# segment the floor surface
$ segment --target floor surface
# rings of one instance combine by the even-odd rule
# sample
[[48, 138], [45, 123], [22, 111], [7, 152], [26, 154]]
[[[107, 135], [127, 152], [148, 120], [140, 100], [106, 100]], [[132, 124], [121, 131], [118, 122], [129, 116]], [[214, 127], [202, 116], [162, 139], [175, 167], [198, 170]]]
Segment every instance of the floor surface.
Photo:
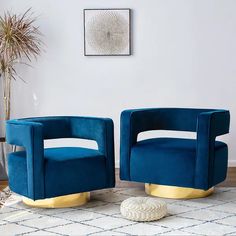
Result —
[[5, 203], [3, 208], [0, 209], [0, 235], [96, 235], [236, 235], [236, 188], [217, 188], [214, 194], [206, 198], [190, 200], [176, 200], [164, 199], [168, 205], [168, 215], [161, 220], [147, 223], [139, 223], [123, 219], [120, 213], [120, 203], [127, 198], [134, 196], [146, 196], [142, 188], [131, 188], [127, 189], [123, 188], [110, 190], [102, 190], [91, 194], [91, 201], [87, 204], [81, 207], [58, 209], [42, 209], [30, 208], [26, 206], [21, 202], [21, 198], [16, 195], [12, 195]]

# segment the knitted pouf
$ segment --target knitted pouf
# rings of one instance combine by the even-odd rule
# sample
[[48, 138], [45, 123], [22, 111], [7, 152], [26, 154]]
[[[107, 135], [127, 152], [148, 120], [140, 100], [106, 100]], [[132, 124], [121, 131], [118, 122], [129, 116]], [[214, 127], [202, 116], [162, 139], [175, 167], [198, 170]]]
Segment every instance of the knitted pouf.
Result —
[[154, 198], [146, 197], [132, 197], [123, 201], [121, 205], [120, 209], [122, 216], [130, 220], [137, 221], [152, 221], [160, 219], [166, 215], [167, 213], [167, 207], [165, 202]]

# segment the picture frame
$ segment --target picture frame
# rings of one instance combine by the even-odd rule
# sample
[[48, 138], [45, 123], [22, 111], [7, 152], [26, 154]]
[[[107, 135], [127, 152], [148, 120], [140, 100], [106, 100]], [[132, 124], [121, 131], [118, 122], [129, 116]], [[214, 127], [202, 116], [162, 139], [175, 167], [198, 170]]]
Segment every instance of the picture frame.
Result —
[[84, 56], [131, 56], [131, 8], [102, 8], [100, 9], [83, 9], [84, 31]]

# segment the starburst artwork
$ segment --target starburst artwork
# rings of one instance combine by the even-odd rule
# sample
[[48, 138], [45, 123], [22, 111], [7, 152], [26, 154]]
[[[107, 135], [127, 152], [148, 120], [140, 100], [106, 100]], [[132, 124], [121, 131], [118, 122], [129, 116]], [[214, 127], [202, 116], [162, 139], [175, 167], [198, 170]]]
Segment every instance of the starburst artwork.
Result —
[[120, 56], [131, 55], [130, 34], [130, 9], [84, 9], [84, 56]]

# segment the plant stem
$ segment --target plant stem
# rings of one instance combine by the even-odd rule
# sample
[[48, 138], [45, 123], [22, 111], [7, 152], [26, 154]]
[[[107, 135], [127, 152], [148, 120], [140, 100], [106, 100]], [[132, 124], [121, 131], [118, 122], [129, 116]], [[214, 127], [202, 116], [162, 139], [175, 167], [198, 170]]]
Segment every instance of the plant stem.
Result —
[[11, 90], [11, 78], [8, 70], [6, 70], [4, 77], [4, 110], [5, 120], [9, 120], [10, 118], [10, 106]]

